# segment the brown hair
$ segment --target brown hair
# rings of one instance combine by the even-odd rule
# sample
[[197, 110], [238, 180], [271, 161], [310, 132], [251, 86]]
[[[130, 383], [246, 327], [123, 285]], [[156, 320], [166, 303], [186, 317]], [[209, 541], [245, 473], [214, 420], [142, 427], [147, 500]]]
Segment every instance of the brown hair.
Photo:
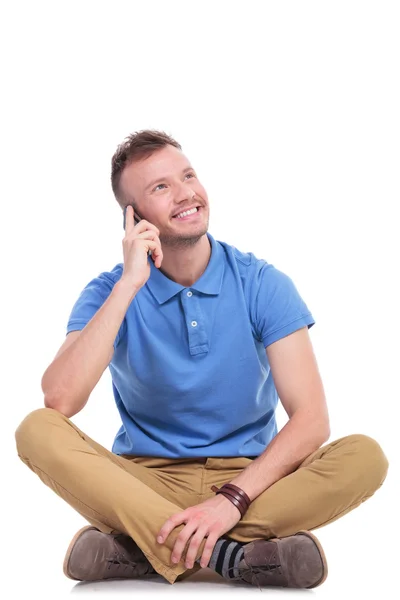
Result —
[[164, 132], [155, 130], [143, 130], [129, 135], [118, 147], [113, 156], [111, 162], [111, 183], [114, 194], [119, 204], [122, 206], [128, 201], [134, 203], [131, 199], [125, 199], [120, 188], [120, 181], [124, 168], [136, 159], [139, 160], [144, 159], [150, 156], [156, 151], [165, 147], [171, 145], [181, 150], [181, 145], [169, 135]]

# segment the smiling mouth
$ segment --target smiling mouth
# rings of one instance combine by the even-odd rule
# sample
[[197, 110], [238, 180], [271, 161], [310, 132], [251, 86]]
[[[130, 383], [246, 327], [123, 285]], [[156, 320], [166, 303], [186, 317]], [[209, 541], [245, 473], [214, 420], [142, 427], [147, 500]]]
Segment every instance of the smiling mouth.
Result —
[[173, 219], [180, 220], [187, 220], [193, 217], [196, 217], [199, 212], [200, 212], [201, 208], [202, 207], [198, 206], [196, 211], [188, 215], [182, 216], [184, 217], [178, 217], [177, 215], [173, 216]]

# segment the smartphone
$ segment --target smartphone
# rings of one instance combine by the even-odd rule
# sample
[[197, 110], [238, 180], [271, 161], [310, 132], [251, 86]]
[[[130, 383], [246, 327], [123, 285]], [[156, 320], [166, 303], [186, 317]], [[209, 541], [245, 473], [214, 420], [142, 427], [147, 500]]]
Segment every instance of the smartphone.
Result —
[[[125, 232], [126, 220], [126, 213], [127, 207], [125, 207], [123, 211], [123, 228]], [[140, 222], [141, 218], [142, 217], [139, 217], [136, 211], [135, 209], [134, 214], [134, 220], [137, 225]], [[152, 250], [149, 250], [148, 252], [148, 256], [151, 256], [152, 254]]]

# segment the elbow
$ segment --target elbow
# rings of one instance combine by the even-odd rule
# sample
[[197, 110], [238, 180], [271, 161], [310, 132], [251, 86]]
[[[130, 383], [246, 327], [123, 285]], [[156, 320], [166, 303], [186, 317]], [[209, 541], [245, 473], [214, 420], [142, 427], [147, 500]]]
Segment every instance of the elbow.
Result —
[[61, 412], [60, 408], [62, 404], [59, 397], [54, 396], [50, 396], [46, 394], [44, 396], [44, 405], [46, 408], [50, 408], [58, 411]]
[[310, 412], [306, 411], [302, 412], [299, 411], [299, 420], [301, 417], [306, 437], [318, 448], [328, 441], [331, 434], [329, 416], [326, 411], [316, 411]]
[[44, 395], [44, 406], [51, 409], [55, 410], [68, 418], [74, 416], [80, 410], [74, 410], [72, 406], [68, 403], [62, 400], [61, 398], [51, 397]]
[[331, 433], [329, 425], [328, 426], [324, 431], [324, 433], [322, 437], [322, 441], [321, 444], [322, 444], [326, 443], [329, 439], [331, 435]]
[[316, 432], [316, 436], [318, 439], [319, 444], [321, 445], [328, 441], [330, 437], [331, 433], [329, 418], [325, 417], [324, 419], [318, 421], [317, 423]]
[[299, 409], [292, 416], [296, 415], [297, 421], [303, 428], [304, 434], [311, 442], [311, 439], [316, 446], [317, 449], [328, 440], [331, 434], [329, 416], [327, 410], [316, 410], [312, 411]]

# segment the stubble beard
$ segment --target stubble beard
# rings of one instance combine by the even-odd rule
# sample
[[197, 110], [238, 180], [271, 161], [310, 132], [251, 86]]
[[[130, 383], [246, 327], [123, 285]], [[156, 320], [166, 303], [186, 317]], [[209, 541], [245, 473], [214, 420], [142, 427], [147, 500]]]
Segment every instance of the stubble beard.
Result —
[[166, 233], [160, 234], [160, 238], [161, 246], [164, 245], [174, 249], [183, 249], [195, 246], [208, 231], [208, 221], [206, 226], [201, 227], [198, 231], [190, 234], [180, 233], [173, 233], [175, 234]]

